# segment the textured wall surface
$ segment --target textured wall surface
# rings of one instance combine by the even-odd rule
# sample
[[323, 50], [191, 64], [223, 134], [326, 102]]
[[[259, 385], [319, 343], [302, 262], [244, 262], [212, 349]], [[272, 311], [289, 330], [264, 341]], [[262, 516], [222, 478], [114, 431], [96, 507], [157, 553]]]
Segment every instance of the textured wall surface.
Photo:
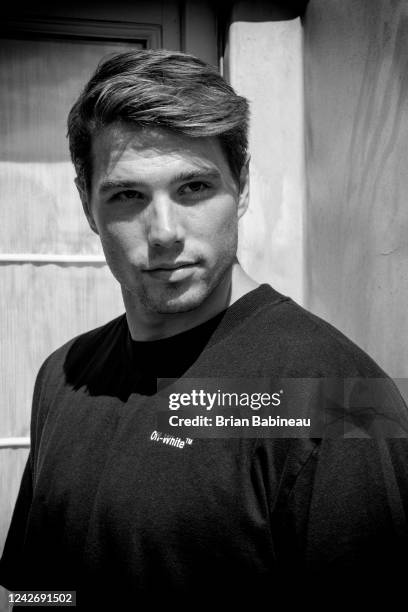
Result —
[[237, 2], [229, 32], [225, 70], [227, 76], [236, 91], [249, 99], [251, 110], [250, 149], [251, 154], [250, 175], [250, 207], [240, 222], [240, 241], [239, 256], [244, 268], [259, 281], [270, 283], [278, 290], [301, 302], [303, 301], [303, 216], [305, 187], [304, 180], [304, 156], [302, 27], [299, 19], [274, 21], [276, 14], [267, 2]]
[[305, 73], [306, 149], [308, 188], [305, 222], [306, 250], [306, 306], [333, 323], [365, 349], [394, 377], [408, 376], [408, 208], [407, 203], [408, 181], [408, 2], [400, 0], [311, 0], [306, 13], [305, 26]]

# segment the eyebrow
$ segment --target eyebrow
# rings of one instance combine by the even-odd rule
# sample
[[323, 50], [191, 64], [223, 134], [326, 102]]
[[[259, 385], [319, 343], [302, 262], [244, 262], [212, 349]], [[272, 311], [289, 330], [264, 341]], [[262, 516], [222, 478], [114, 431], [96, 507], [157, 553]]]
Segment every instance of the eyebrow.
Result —
[[[212, 169], [199, 169], [185, 172], [181, 172], [171, 179], [171, 184], [180, 182], [201, 179], [212, 180], [220, 178], [220, 172], [216, 168]], [[131, 180], [108, 180], [103, 181], [97, 190], [101, 194], [105, 194], [116, 189], [129, 190], [147, 186], [143, 181]]]
[[111, 191], [115, 189], [119, 189], [128, 190], [134, 189], [137, 187], [141, 187], [144, 183], [132, 180], [104, 180], [101, 184], [98, 189], [100, 194], [104, 194]]
[[200, 170], [200, 169], [190, 171], [182, 172], [178, 174], [173, 178], [172, 183], [187, 181], [200, 178], [204, 178], [208, 180], [220, 178], [220, 172], [216, 168], [210, 169], [204, 169]]

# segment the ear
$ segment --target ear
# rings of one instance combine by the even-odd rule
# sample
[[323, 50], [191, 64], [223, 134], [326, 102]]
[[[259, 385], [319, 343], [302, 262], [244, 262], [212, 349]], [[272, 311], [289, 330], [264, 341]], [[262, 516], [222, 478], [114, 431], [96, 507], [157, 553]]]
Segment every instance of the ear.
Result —
[[243, 216], [247, 209], [249, 204], [249, 168], [250, 156], [247, 156], [247, 158], [241, 169], [240, 176], [239, 187], [238, 210], [238, 217], [239, 219]]
[[99, 234], [93, 215], [92, 215], [89, 198], [88, 191], [82, 181], [77, 177], [75, 179], [75, 184], [78, 190], [80, 198], [82, 203], [83, 209], [88, 221], [89, 225], [94, 233]]

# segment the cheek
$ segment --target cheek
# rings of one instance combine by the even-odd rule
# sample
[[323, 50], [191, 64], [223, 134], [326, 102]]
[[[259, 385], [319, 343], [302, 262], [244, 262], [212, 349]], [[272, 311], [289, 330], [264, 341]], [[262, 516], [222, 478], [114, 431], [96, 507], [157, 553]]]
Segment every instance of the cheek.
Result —
[[237, 233], [238, 224], [237, 207], [235, 201], [229, 202], [220, 201], [217, 206], [213, 207], [208, 213], [202, 223], [202, 235], [210, 243], [217, 243], [221, 249], [224, 241], [226, 245], [234, 241]]
[[216, 268], [223, 262], [228, 261], [236, 254], [237, 249], [238, 223], [235, 203], [228, 203], [220, 202], [218, 206], [206, 211], [206, 215], [202, 217], [196, 227], [198, 230], [194, 237], [197, 241], [197, 252], [200, 252], [207, 262], [207, 264], [211, 269]]
[[234, 198], [223, 196], [221, 197], [215, 198], [208, 202], [208, 206], [204, 206], [200, 211], [200, 219], [197, 219], [199, 227], [203, 229], [203, 234], [212, 235], [220, 233], [227, 233], [238, 223], [237, 208], [237, 204]]
[[99, 234], [103, 250], [108, 261], [115, 266], [123, 266], [131, 263], [133, 266], [137, 266], [145, 260], [147, 248], [139, 229], [128, 223], [113, 222], [101, 228]]
[[142, 236], [142, 232], [139, 224], [133, 222], [115, 221], [110, 221], [102, 225], [99, 232], [102, 241], [106, 243], [114, 244], [125, 249], [129, 248], [141, 243]]

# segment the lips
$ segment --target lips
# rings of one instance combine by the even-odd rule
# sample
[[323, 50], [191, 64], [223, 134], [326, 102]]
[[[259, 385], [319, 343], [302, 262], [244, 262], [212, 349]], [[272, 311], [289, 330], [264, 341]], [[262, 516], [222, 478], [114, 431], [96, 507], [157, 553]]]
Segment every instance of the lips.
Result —
[[197, 265], [195, 262], [186, 262], [181, 262], [163, 263], [145, 270], [145, 272], [150, 278], [162, 281], [173, 283], [186, 280], [193, 275]]
[[151, 272], [159, 271], [161, 270], [165, 270], [169, 271], [187, 267], [195, 265], [195, 263], [193, 262], [174, 262], [172, 263], [163, 263], [159, 265], [157, 265], [146, 270], [146, 271]]

